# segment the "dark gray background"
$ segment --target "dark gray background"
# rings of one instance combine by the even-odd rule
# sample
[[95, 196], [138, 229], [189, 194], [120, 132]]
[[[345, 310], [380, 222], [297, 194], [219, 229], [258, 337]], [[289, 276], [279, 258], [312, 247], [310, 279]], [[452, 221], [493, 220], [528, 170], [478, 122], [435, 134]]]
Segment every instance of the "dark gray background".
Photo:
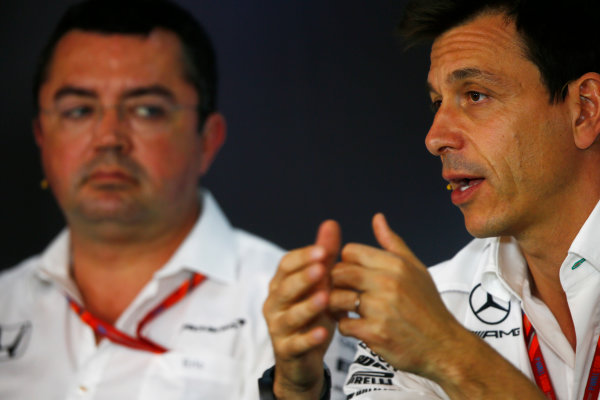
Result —
[[[375, 212], [384, 211], [391, 224], [426, 264], [433, 264], [451, 256], [470, 239], [459, 211], [452, 205], [440, 174], [440, 162], [426, 151], [424, 140], [431, 118], [425, 86], [429, 48], [419, 48], [403, 52], [401, 42], [393, 31], [406, 1], [324, 1], [320, 0], [208, 1], [180, 0], [203, 24], [211, 36], [218, 52], [220, 77], [219, 105], [228, 122], [228, 140], [204, 183], [213, 192], [233, 224], [267, 238], [289, 249], [310, 243], [320, 220], [334, 218], [341, 223], [345, 240], [374, 244], [369, 221]], [[0, 1], [2, 95], [0, 100], [2, 195], [1, 219], [4, 233], [0, 270], [42, 250], [64, 223], [50, 193], [40, 190], [41, 170], [31, 131], [31, 78], [37, 53], [70, 0]]]

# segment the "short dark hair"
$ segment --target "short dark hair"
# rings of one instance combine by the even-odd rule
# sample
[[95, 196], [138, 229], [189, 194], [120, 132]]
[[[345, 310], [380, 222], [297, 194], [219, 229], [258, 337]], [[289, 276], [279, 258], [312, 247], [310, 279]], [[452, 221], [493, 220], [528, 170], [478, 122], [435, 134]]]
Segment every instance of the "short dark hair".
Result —
[[600, 46], [598, 42], [597, 19], [600, 14], [600, 0], [575, 0], [551, 2], [536, 0], [413, 0], [407, 6], [399, 26], [399, 31], [406, 40], [409, 47], [420, 42], [433, 40], [450, 29], [465, 23], [485, 13], [501, 13], [514, 23], [525, 47], [526, 55], [538, 68], [542, 77], [542, 82], [547, 88], [551, 102], [563, 101], [567, 94], [567, 84], [588, 72], [600, 72]]
[[198, 109], [199, 117], [199, 130], [208, 115], [216, 110], [217, 96], [217, 72], [215, 52], [208, 35], [196, 19], [188, 12], [173, 2], [166, 0], [88, 0], [69, 7], [61, 18], [41, 53], [35, 70], [33, 86], [34, 110], [39, 113], [38, 99], [40, 87], [46, 80], [56, 45], [65, 34], [72, 30], [79, 30], [111, 34], [149, 35], [155, 28], [162, 28], [176, 34], [182, 45], [184, 71], [185, 77], [195, 86], [199, 99]]

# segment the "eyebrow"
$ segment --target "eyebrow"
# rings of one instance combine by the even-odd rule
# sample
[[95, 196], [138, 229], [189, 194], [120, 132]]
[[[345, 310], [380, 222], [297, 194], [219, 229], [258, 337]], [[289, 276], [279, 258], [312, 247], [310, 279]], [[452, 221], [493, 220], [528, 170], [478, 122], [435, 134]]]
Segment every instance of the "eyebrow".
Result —
[[449, 75], [447, 79], [447, 83], [454, 83], [457, 81], [459, 81], [473, 78], [482, 79], [491, 83], [497, 84], [502, 83], [501, 79], [496, 75], [490, 72], [489, 72], [475, 68], [466, 68], [454, 71]]
[[[164, 97], [171, 101], [175, 101], [175, 96], [171, 90], [161, 85], [152, 85], [150, 86], [133, 88], [124, 92], [120, 97], [125, 99], [150, 95], [156, 95]], [[58, 101], [62, 98], [69, 96], [75, 96], [91, 98], [98, 98], [98, 95], [96, 91], [74, 86], [68, 85], [59, 89], [54, 95], [54, 101]]]
[[164, 86], [160, 85], [151, 85], [153, 86], [141, 87], [132, 89], [125, 92], [121, 97], [124, 98], [128, 98], [144, 96], [149, 95], [156, 95], [164, 97], [171, 101], [175, 101], [175, 96], [171, 90]]
[[[453, 71], [446, 79], [446, 84], [453, 84], [457, 82], [466, 80], [471, 79], [479, 79], [495, 85], [500, 85], [504, 86], [504, 81], [497, 75], [487, 71], [476, 68], [464, 68]], [[436, 91], [428, 81], [427, 84], [427, 88], [430, 93]]]
[[63, 86], [53, 95], [54, 101], [57, 101], [64, 97], [69, 96], [76, 96], [85, 97], [96, 98], [98, 97], [96, 92], [92, 90], [82, 88], [73, 86]]

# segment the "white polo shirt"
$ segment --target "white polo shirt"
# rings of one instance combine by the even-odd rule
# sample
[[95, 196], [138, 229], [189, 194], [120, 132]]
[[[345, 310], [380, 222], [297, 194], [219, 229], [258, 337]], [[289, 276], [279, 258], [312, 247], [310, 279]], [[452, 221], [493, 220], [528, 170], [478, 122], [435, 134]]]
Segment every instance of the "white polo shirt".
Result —
[[64, 230], [40, 256], [32, 257], [0, 276], [0, 398], [13, 400], [52, 399], [145, 399], [258, 399], [257, 379], [274, 363], [268, 331], [262, 315], [262, 306], [268, 291], [268, 285], [283, 254], [281, 249], [251, 234], [232, 228], [211, 195], [204, 192], [202, 214], [192, 231], [169, 261], [154, 276], [120, 317], [114, 326], [133, 337], [139, 321], [155, 306], [194, 272], [202, 273], [208, 278], [180, 301], [146, 325], [143, 331], [143, 336], [171, 350], [160, 355], [121, 346], [104, 339], [96, 346], [93, 330], [80, 319], [67, 303], [65, 293], [81, 303], [81, 297], [68, 273], [69, 253], [69, 232]]
[[[600, 331], [600, 202], [595, 208], [572, 243], [560, 270], [560, 280], [567, 297], [576, 332], [577, 341], [575, 353], [567, 340], [554, 317], [544, 303], [531, 295], [528, 270], [524, 259], [514, 239], [506, 238], [475, 239], [450, 260], [429, 269], [445, 304], [461, 324], [479, 336], [532, 380], [533, 376], [523, 336], [521, 309], [524, 310], [537, 332], [540, 346], [558, 399], [578, 400], [582, 398]], [[351, 366], [345, 388], [348, 398], [361, 400], [442, 399], [448, 398], [438, 385], [421, 377], [396, 370], [361, 343], [356, 359]]]

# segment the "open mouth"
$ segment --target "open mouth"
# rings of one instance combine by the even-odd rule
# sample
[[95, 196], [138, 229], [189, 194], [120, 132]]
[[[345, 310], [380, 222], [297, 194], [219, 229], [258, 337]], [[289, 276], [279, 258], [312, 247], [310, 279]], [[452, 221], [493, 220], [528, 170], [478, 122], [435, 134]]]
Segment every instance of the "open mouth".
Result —
[[472, 179], [468, 178], [463, 178], [465, 179], [452, 180], [450, 184], [451, 184], [453, 190], [457, 190], [461, 192], [463, 192], [481, 183], [484, 179], [482, 178], [476, 178]]

